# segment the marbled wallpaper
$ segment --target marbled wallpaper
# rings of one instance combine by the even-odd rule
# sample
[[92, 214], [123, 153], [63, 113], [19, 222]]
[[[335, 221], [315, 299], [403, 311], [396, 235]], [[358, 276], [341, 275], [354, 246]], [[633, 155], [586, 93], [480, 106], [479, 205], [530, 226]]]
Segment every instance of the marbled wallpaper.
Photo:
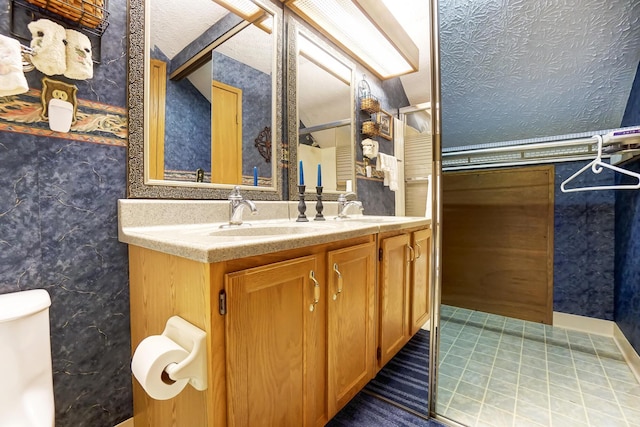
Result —
[[[117, 240], [117, 218], [116, 201], [126, 195], [126, 144], [117, 145], [71, 139], [72, 134], [52, 134], [44, 137], [40, 128], [34, 126], [32, 134], [25, 125], [19, 132], [8, 130], [0, 131], [0, 246], [0, 293], [39, 288], [47, 289], [52, 299], [50, 315], [56, 419], [57, 427], [112, 426], [132, 416], [127, 248]], [[126, 0], [110, 0], [110, 24], [103, 35], [101, 64], [94, 66], [94, 78], [87, 81], [70, 80], [60, 76], [52, 77], [78, 86], [78, 98], [122, 108], [126, 107]], [[0, 0], [0, 34], [10, 35], [9, 0]], [[27, 75], [31, 89], [41, 89], [42, 74], [34, 70]]]
[[439, 5], [440, 23], [443, 147], [459, 146], [614, 128], [620, 125], [640, 56], [640, 3], [636, 0], [582, 0], [578, 1], [514, 0], [440, 0]]
[[[616, 247], [615, 268], [615, 320], [626, 337], [638, 353], [640, 353], [640, 261], [640, 198], [640, 193], [636, 190], [616, 191], [615, 211], [616, 215], [615, 238]], [[639, 66], [625, 112], [622, 126], [630, 126], [640, 124], [640, 64]], [[624, 168], [640, 173], [640, 159], [637, 158], [624, 164]], [[616, 182], [620, 183], [623, 178], [620, 174]]]
[[[616, 214], [615, 235], [616, 239], [615, 276], [615, 320], [626, 337], [638, 353], [640, 353], [640, 223], [640, 194], [638, 190], [617, 191], [615, 208]], [[640, 173], [640, 159], [636, 159], [623, 166], [627, 169]]]
[[[615, 191], [591, 191], [563, 193], [560, 188], [562, 182], [584, 166], [585, 162], [568, 162], [555, 164], [554, 267], [554, 311], [591, 317], [607, 320], [614, 320], [614, 284], [615, 208]], [[572, 188], [584, 185], [613, 185], [615, 176], [605, 170], [600, 174], [594, 174], [589, 170], [582, 175], [587, 178], [567, 187]]]

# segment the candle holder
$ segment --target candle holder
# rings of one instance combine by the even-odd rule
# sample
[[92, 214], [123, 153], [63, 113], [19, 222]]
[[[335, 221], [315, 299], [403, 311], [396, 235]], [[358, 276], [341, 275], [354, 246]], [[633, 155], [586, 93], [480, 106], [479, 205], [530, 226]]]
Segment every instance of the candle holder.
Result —
[[317, 198], [316, 205], [316, 215], [314, 219], [316, 221], [325, 221], [325, 219], [322, 213], [323, 209], [322, 196], [323, 187], [321, 186], [317, 186], [316, 189]]
[[308, 222], [308, 220], [305, 214], [306, 210], [306, 205], [304, 197], [305, 197], [305, 185], [300, 185], [298, 186], [299, 192], [298, 196], [299, 196], [298, 208], [299, 214], [297, 220], [296, 218], [296, 222]]

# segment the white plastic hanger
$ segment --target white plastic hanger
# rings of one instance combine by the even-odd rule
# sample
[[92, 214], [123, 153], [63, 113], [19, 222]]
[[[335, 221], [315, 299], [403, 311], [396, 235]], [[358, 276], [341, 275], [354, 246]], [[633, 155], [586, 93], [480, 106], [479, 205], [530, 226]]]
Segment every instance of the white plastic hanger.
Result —
[[[598, 143], [598, 150], [596, 158], [564, 181], [561, 185], [561, 191], [565, 193], [581, 191], [602, 190], [635, 189], [640, 189], [640, 174], [619, 167], [613, 166], [601, 160], [603, 139], [601, 135], [594, 135]], [[601, 173], [604, 168], [612, 170], [634, 178], [638, 180], [636, 184], [597, 186], [573, 188], [565, 188], [566, 184], [570, 182], [589, 168], [596, 174]]]

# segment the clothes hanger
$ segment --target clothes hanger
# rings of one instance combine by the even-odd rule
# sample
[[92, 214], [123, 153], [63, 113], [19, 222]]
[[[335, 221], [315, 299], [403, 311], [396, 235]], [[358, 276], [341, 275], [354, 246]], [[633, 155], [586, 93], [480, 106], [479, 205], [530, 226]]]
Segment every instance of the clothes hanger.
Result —
[[[599, 135], [593, 135], [597, 139], [598, 149], [596, 158], [564, 181], [561, 185], [561, 191], [565, 193], [581, 191], [604, 190], [633, 189], [640, 189], [640, 174], [612, 165], [602, 161], [602, 152], [603, 138]], [[596, 174], [600, 173], [606, 168], [634, 178], [639, 181], [635, 184], [616, 185], [602, 186], [596, 186], [572, 188], [565, 188], [566, 184], [570, 182], [589, 168]]]

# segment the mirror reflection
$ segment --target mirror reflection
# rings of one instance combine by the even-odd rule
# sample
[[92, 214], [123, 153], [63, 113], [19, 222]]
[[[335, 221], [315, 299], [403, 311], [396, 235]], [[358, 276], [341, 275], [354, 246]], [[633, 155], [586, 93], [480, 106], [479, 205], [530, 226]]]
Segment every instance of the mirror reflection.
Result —
[[[275, 186], [273, 178], [276, 174], [275, 151], [272, 147], [275, 121], [274, 68], [276, 57], [273, 16], [265, 10], [259, 10], [250, 23], [210, 0], [190, 0], [189, 5], [168, 1], [150, 1], [150, 34], [151, 80], [149, 85], [150, 101], [150, 133], [147, 172], [149, 180], [186, 182], [196, 185], [200, 183], [255, 186], [271, 188]], [[174, 22], [181, 22], [179, 29], [175, 27]]]
[[309, 185], [316, 183], [315, 168], [310, 166], [321, 165], [323, 193], [346, 191], [348, 181], [354, 183], [354, 141], [353, 108], [354, 100], [353, 85], [354, 65], [338, 57], [336, 52], [332, 54], [299, 31], [297, 40], [298, 48], [297, 65], [298, 87], [297, 93], [299, 128], [298, 133], [297, 158], [309, 167], [304, 169], [305, 181]]

